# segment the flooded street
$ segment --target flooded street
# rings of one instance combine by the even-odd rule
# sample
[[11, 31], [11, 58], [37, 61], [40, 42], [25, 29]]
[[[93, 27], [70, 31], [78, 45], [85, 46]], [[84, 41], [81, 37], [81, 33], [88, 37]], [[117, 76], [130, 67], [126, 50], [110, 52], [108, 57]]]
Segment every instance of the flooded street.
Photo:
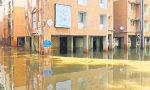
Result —
[[[80, 54], [82, 53], [74, 54], [62, 55], [58, 56], [58, 54], [53, 53], [53, 55], [41, 56], [40, 55], [31, 53], [27, 51], [19, 50], [11, 48], [0, 48], [0, 90], [150, 90], [150, 50], [148, 49], [143, 51], [131, 49], [127, 52], [121, 51], [123, 50], [116, 49], [112, 52], [107, 53], [97, 52], [91, 52], [88, 54]], [[70, 57], [65, 57], [68, 56]]]

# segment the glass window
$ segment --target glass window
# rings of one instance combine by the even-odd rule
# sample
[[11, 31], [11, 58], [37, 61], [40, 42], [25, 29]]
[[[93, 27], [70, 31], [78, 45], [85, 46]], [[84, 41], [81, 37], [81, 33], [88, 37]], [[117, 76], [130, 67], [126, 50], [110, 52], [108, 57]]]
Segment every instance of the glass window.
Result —
[[144, 21], [144, 32], [148, 31], [148, 21]]
[[78, 0], [78, 4], [81, 5], [87, 5], [87, 0]]
[[36, 0], [32, 0], [32, 6], [36, 6]]
[[133, 3], [131, 3], [131, 10], [134, 11], [135, 9], [135, 4]]
[[144, 7], [144, 15], [147, 16], [149, 12], [148, 11], [148, 5], [145, 4]]
[[133, 20], [131, 20], [131, 26], [134, 27], [135, 23], [135, 21]]
[[101, 29], [106, 27], [106, 21], [107, 23], [106, 15], [100, 15], [100, 27]]
[[35, 11], [32, 15], [32, 27], [35, 31], [36, 27], [36, 13]]
[[100, 0], [100, 8], [107, 8], [107, 0]]
[[78, 27], [81, 28], [85, 28], [86, 26], [86, 12], [79, 12], [78, 15]]

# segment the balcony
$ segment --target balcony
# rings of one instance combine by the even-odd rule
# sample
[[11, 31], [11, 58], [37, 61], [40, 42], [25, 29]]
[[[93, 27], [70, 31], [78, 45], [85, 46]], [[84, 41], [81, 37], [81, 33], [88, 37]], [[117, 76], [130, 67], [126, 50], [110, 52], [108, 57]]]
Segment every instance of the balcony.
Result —
[[136, 21], [140, 21], [140, 17], [135, 17], [134, 21], [135, 20]]
[[140, 0], [131, 0], [127, 2], [131, 3], [130, 4], [140, 5]]

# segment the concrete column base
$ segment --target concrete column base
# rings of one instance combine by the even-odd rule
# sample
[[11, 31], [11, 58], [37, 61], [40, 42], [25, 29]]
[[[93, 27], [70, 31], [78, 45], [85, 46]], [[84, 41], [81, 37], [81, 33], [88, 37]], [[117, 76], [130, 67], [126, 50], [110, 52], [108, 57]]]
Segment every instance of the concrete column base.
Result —
[[124, 45], [124, 50], [128, 50], [128, 35], [124, 35], [123, 41]]
[[83, 53], [88, 53], [89, 51], [89, 41], [88, 43], [89, 39], [89, 36], [85, 36], [83, 42], [84, 40], [84, 46]]
[[103, 50], [104, 52], [108, 52], [108, 36], [104, 36], [106, 37], [103, 37]]
[[109, 35], [109, 50], [113, 50], [114, 46], [112, 45], [114, 45], [113, 42], [113, 35]]
[[131, 38], [131, 48], [136, 48], [136, 38], [137, 37], [133, 36]]

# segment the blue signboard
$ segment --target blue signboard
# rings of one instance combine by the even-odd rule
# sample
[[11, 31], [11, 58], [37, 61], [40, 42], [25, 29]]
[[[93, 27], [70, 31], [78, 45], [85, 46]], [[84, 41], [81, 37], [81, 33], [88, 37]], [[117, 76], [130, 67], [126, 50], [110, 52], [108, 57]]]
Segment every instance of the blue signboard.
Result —
[[52, 42], [48, 40], [44, 40], [43, 42], [43, 46], [44, 48], [48, 48], [48, 47], [52, 46], [53, 43]]

